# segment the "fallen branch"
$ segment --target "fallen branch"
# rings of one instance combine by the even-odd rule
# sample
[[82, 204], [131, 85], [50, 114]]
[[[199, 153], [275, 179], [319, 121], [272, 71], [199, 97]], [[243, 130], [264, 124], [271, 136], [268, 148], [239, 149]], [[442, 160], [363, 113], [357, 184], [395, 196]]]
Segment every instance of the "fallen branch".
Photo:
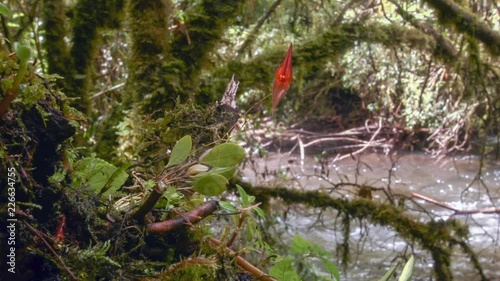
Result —
[[[236, 264], [242, 268], [243, 269], [252, 274], [257, 280], [268, 281], [275, 281], [277, 280], [262, 271], [250, 263], [230, 249], [226, 247], [223, 247], [223, 249], [226, 254], [231, 256], [235, 256], [236, 262]], [[220, 241], [214, 238], [209, 238], [209, 242], [216, 246], [220, 247], [222, 244]]]
[[337, 155], [337, 157], [332, 161], [334, 162], [342, 160], [346, 158], [351, 157], [355, 155], [359, 154], [364, 151], [369, 147], [370, 147], [373, 142], [380, 132], [382, 128], [382, 118], [379, 119], [379, 124], [377, 130], [372, 136], [368, 142], [360, 149], [352, 153], [343, 155], [344, 156]]
[[489, 208], [480, 209], [464, 210], [460, 210], [453, 207], [445, 203], [438, 201], [417, 193], [412, 192], [410, 196], [415, 197], [444, 208], [455, 212], [456, 215], [465, 215], [482, 213], [485, 214], [496, 214], [500, 213], [500, 208], [493, 208], [495, 207]]

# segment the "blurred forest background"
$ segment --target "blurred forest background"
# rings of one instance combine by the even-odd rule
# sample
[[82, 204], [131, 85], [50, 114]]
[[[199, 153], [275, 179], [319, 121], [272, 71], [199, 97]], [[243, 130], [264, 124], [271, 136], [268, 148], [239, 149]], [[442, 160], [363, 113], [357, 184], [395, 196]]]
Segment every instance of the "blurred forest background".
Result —
[[[4, 0], [0, 20], [1, 138], [2, 176], [11, 166], [17, 169], [16, 189], [17, 215], [25, 221], [21, 224], [19, 266], [27, 269], [19, 280], [55, 280], [59, 278], [75, 280], [201, 280], [286, 280], [336, 280], [339, 271], [329, 260], [346, 271], [351, 261], [350, 225], [366, 222], [391, 228], [412, 247], [429, 251], [432, 280], [454, 280], [450, 248], [461, 248], [476, 280], [493, 280], [470, 245], [467, 226], [453, 218], [443, 221], [415, 206], [414, 197], [394, 194], [390, 187], [371, 186], [346, 179], [326, 190], [298, 190], [284, 186], [258, 186], [241, 181], [241, 168], [234, 179], [224, 174], [243, 160], [245, 167], [270, 152], [298, 150], [304, 162], [304, 151], [315, 155], [324, 166], [371, 151], [389, 154], [405, 151], [423, 151], [441, 160], [458, 153], [473, 153], [479, 160], [478, 182], [483, 167], [497, 165], [500, 154], [500, 4], [494, 0], [375, 0], [371, 1], [297, 0], [198, 0], [194, 1], [148, 0]], [[296, 236], [291, 250], [279, 245], [277, 234], [269, 230], [280, 221], [271, 207], [275, 202], [332, 211], [343, 238], [334, 259], [317, 246]], [[222, 164], [220, 172], [227, 180], [228, 192], [191, 190], [192, 176], [218, 165], [203, 166], [203, 151], [231, 140], [245, 147], [246, 159]], [[207, 221], [162, 237], [149, 225], [200, 208], [212, 208], [205, 199], [217, 194], [227, 215], [208, 216], [216, 210], [207, 211]], [[290, 88], [271, 118], [270, 95], [276, 68], [281, 64], [289, 44], [293, 42], [293, 80]], [[186, 135], [190, 135], [187, 164], [172, 171], [173, 146]], [[498, 219], [498, 183], [494, 191], [486, 187], [491, 215]], [[30, 50], [31, 59], [20, 54], [19, 44]], [[243, 256], [255, 265], [254, 270], [240, 263]], [[2, 197], [8, 193], [6, 179], [1, 179]], [[64, 227], [66, 236], [47, 239]], [[351, 197], [344, 192], [333, 192], [337, 187], [348, 188]], [[302, 254], [316, 259], [308, 262], [297, 257]], [[402, 261], [408, 260], [409, 252], [397, 257]], [[235, 93], [236, 108], [231, 102], [231, 93]], [[492, 238], [497, 250], [499, 237]], [[145, 203], [157, 194], [157, 201]], [[2, 198], [2, 210], [8, 206]], [[384, 195], [374, 200], [376, 192]]]

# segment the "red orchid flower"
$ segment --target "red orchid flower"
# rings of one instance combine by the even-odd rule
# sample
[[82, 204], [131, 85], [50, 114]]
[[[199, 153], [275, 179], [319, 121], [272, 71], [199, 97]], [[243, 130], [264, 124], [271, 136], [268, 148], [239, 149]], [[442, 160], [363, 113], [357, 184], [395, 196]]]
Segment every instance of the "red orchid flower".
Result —
[[62, 242], [64, 239], [64, 232], [66, 225], [66, 218], [64, 214], [61, 214], [60, 218], [59, 216], [59, 222], [56, 232], [54, 240], [58, 243]]
[[274, 112], [279, 102], [283, 97], [289, 88], [290, 84], [292, 80], [292, 56], [293, 46], [291, 43], [283, 61], [276, 71], [273, 85], [272, 96], [272, 113], [274, 116]]

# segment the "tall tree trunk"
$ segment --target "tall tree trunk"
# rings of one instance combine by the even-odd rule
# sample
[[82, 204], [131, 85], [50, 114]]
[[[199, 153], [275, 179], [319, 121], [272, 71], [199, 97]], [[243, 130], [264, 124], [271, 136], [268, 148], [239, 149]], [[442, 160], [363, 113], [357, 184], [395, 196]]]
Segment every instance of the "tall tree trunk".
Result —
[[129, 97], [124, 98], [127, 104], [142, 102], [141, 107], [144, 112], [164, 107], [167, 103], [172, 106], [175, 99], [173, 88], [168, 86], [174, 82], [165, 80], [164, 66], [169, 60], [168, 54], [169, 48], [168, 23], [169, 11], [172, 4], [168, 1], [158, 0], [130, 0], [128, 10], [130, 17], [130, 29], [132, 41], [132, 56], [129, 62], [129, 70], [128, 89]]

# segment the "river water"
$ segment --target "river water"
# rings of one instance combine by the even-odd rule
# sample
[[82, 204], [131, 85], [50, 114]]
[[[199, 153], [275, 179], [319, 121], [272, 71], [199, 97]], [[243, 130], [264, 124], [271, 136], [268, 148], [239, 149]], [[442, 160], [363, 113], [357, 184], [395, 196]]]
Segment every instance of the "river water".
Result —
[[[409, 196], [413, 192], [433, 199], [459, 210], [469, 210], [500, 207], [500, 163], [486, 160], [482, 162], [475, 156], [447, 157], [439, 160], [422, 153], [411, 153], [387, 155], [370, 153], [334, 162], [330, 159], [321, 159], [310, 156], [301, 159], [299, 155], [272, 153], [266, 157], [253, 160], [243, 168], [243, 179], [256, 185], [284, 185], [290, 188], [299, 188], [312, 190], [320, 188], [331, 188], [334, 184], [345, 186], [349, 183], [365, 184], [373, 187], [390, 188], [393, 193]], [[408, 244], [389, 228], [362, 222], [353, 222], [350, 233], [350, 245], [352, 260], [347, 269], [341, 273], [342, 280], [375, 280], [383, 276], [386, 271], [400, 259], [401, 255], [412, 251]], [[500, 225], [499, 214], [454, 215], [453, 211], [419, 199], [406, 204], [412, 214], [419, 217], [424, 223], [431, 218], [446, 220], [452, 216], [469, 226], [470, 236], [469, 243], [477, 254], [487, 276], [492, 280], [500, 280]], [[275, 209], [280, 225], [276, 231], [281, 233], [283, 242], [289, 243], [294, 235], [299, 234], [307, 240], [314, 242], [338, 257], [335, 246], [343, 242], [340, 220], [336, 220], [337, 212], [333, 210], [323, 210], [320, 215], [318, 210], [305, 210], [303, 206], [288, 209], [277, 203]], [[454, 252], [452, 260], [453, 275], [456, 280], [481, 280], [467, 257], [458, 248]], [[432, 271], [433, 261], [428, 252], [416, 245], [413, 251], [416, 257], [416, 266], [413, 280], [432, 280]], [[355, 196], [348, 187], [339, 189], [338, 196], [351, 197]], [[372, 200], [385, 200], [385, 194], [375, 192]], [[338, 258], [335, 263], [340, 265]]]

